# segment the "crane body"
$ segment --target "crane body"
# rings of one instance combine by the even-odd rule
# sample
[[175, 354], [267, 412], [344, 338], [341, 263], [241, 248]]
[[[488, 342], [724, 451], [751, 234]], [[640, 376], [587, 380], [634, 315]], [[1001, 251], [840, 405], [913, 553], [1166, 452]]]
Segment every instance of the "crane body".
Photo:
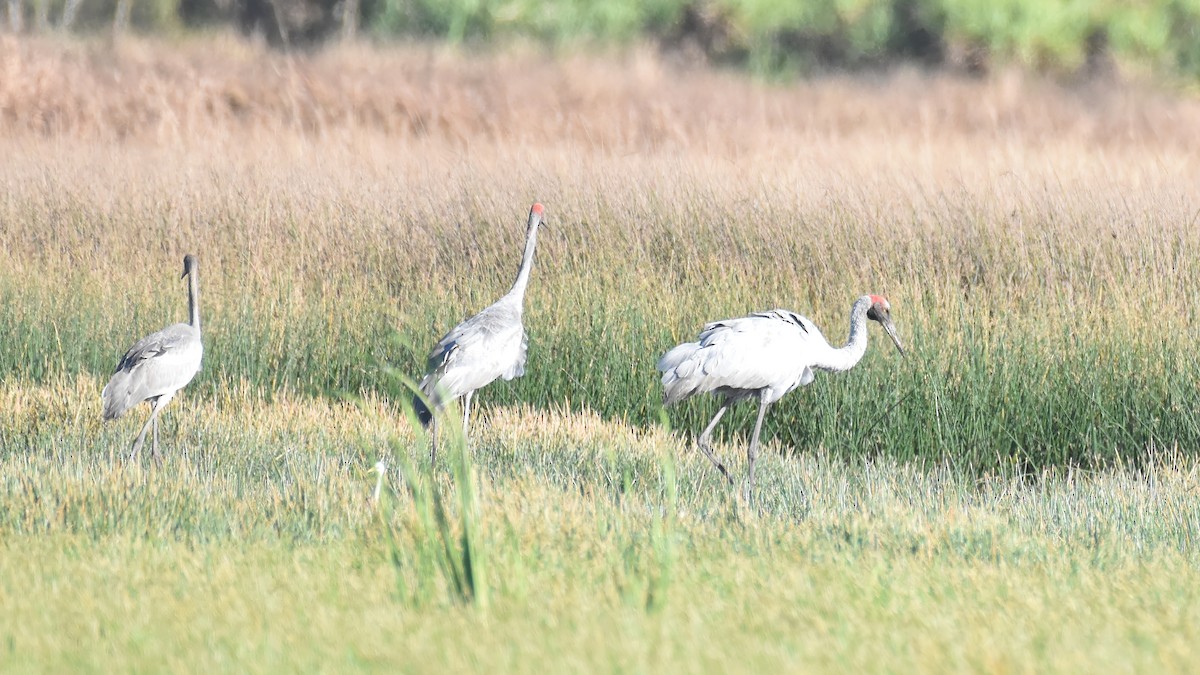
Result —
[[849, 338], [842, 348], [832, 347], [813, 322], [791, 311], [777, 309], [707, 324], [696, 341], [680, 344], [663, 355], [656, 367], [661, 372], [665, 404], [669, 406], [698, 394], [711, 393], [723, 399], [719, 409], [697, 440], [697, 445], [730, 483], [734, 482], [727, 468], [716, 458], [711, 446], [711, 433], [730, 406], [743, 400], [758, 399], [759, 413], [748, 451], [747, 498], [752, 501], [755, 463], [762, 422], [768, 407], [796, 388], [810, 384], [818, 371], [838, 372], [852, 368], [864, 355], [867, 344], [867, 319], [879, 322], [903, 355], [903, 349], [890, 317], [890, 304], [879, 295], [864, 295], [856, 300], [851, 309]]
[[183, 276], [189, 279], [189, 323], [175, 324], [140, 339], [124, 354], [102, 392], [104, 421], [117, 419], [142, 402], [149, 401], [152, 407], [150, 416], [133, 444], [130, 456], [131, 461], [135, 459], [143, 446], [148, 429], [153, 428], [152, 454], [155, 462], [161, 465], [158, 438], [158, 415], [180, 389], [186, 386], [200, 370], [203, 354], [199, 309], [199, 285], [197, 271], [198, 264], [195, 255], [186, 255]]
[[413, 407], [422, 424], [434, 424], [433, 456], [436, 456], [436, 425], [437, 413], [448, 401], [462, 398], [464, 436], [468, 430], [471, 402], [474, 392], [498, 379], [512, 380], [524, 374], [529, 340], [523, 326], [523, 301], [532, 268], [538, 230], [543, 222], [544, 206], [535, 202], [529, 213], [524, 251], [517, 277], [511, 289], [493, 304], [459, 324], [440, 340], [429, 355], [426, 374], [419, 385], [422, 395], [414, 397]]

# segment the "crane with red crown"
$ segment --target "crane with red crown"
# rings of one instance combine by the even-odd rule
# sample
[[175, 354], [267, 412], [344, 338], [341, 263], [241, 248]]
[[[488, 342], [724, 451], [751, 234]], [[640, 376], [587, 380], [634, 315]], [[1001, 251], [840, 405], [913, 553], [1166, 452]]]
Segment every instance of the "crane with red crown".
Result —
[[524, 374], [529, 339], [523, 327], [523, 303], [533, 264], [538, 230], [543, 223], [544, 207], [536, 202], [529, 211], [523, 257], [514, 283], [509, 292], [488, 307], [457, 325], [439, 341], [428, 357], [427, 372], [419, 385], [421, 394], [414, 397], [413, 407], [422, 425], [434, 424], [431, 457], [436, 457], [437, 439], [437, 413], [449, 401], [462, 398], [464, 438], [469, 424], [471, 403], [474, 392], [499, 378], [511, 380]]
[[663, 375], [664, 402], [668, 406], [698, 394], [711, 393], [724, 399], [716, 413], [697, 440], [698, 447], [732, 485], [734, 481], [728, 470], [715, 456], [711, 444], [712, 431], [730, 406], [738, 402], [758, 398], [759, 410], [748, 451], [746, 498], [752, 505], [756, 462], [761, 427], [768, 407], [796, 388], [810, 384], [818, 370], [834, 372], [847, 371], [859, 362], [867, 348], [867, 319], [879, 322], [903, 356], [904, 351], [891, 318], [889, 301], [878, 295], [863, 295], [855, 301], [850, 312], [850, 334], [845, 346], [834, 348], [811, 320], [790, 311], [779, 309], [756, 313], [740, 318], [719, 321], [707, 324], [696, 341], [680, 344], [663, 355], [656, 367]]

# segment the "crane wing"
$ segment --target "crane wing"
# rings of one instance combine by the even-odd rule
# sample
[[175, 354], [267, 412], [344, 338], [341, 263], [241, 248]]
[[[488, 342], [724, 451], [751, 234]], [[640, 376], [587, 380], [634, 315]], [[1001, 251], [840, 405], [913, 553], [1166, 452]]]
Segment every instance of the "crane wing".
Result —
[[500, 377], [511, 379], [523, 374], [528, 341], [522, 328], [520, 308], [502, 300], [456, 326], [437, 345], [429, 356], [427, 373], [419, 387], [439, 406], [442, 400], [436, 390], [441, 387], [451, 399], [483, 386]]
[[659, 362], [659, 370], [663, 372], [664, 397], [670, 403], [704, 392], [746, 392], [769, 388], [775, 399], [796, 387], [810, 383], [815, 378], [810, 362], [813, 340], [824, 340], [816, 326], [804, 318], [787, 310], [772, 310], [739, 318], [717, 321], [706, 325], [695, 343], [685, 343], [668, 352]]
[[765, 319], [793, 324], [805, 333], [810, 333], [809, 326], [815, 327], [803, 317], [789, 310], [777, 309], [765, 311], [751, 314], [747, 319]]
[[521, 317], [519, 312], [512, 311], [504, 304], [496, 303], [462, 322], [446, 334], [429, 354], [427, 367], [431, 371], [442, 367], [455, 358], [455, 352], [488, 342], [493, 335], [521, 325]]
[[142, 362], [162, 356], [196, 339], [195, 331], [187, 324], [181, 323], [173, 325], [151, 334], [136, 342], [125, 354], [119, 362], [114, 372], [127, 371], [132, 369]]
[[203, 353], [203, 348], [199, 332], [188, 324], [175, 324], [141, 339], [126, 352], [102, 392], [105, 420], [119, 417], [129, 409], [147, 399], [172, 394], [188, 384], [200, 369]]
[[520, 344], [517, 357], [509, 369], [502, 374], [503, 379], [510, 380], [524, 375], [528, 348], [528, 334], [522, 329]]

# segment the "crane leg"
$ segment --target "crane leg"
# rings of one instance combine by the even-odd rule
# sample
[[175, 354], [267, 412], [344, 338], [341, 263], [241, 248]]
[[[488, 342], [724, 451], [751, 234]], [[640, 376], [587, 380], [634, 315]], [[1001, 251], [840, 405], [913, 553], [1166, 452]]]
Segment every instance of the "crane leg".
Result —
[[753, 497], [755, 482], [755, 470], [761, 427], [769, 404], [766, 390], [761, 390], [760, 395], [760, 407], [751, 442], [748, 449], [748, 471], [746, 495], [748, 505], [753, 507], [754, 503]]
[[152, 424], [154, 416], [152, 411], [150, 418], [149, 418], [134, 442], [129, 458], [131, 462], [136, 460], [144, 443], [146, 434]]
[[726, 399], [722, 404], [710, 422], [697, 439], [697, 444], [702, 453], [707, 457], [729, 482], [733, 486], [734, 481], [727, 469], [717, 458], [714, 453], [711, 444], [711, 436], [717, 424], [731, 405], [730, 401]]
[[473, 391], [471, 391], [466, 393], [464, 397], [463, 414], [463, 431], [464, 443], [467, 437], [470, 414], [471, 403], [473, 395]]
[[157, 457], [158, 453], [157, 448], [157, 415], [166, 402], [170, 400], [160, 396], [155, 399], [152, 404], [152, 411], [150, 416], [140, 432], [133, 445], [129, 459], [135, 462], [144, 444], [146, 435], [149, 430], [153, 426], [155, 430], [155, 441], [153, 450], [153, 454]]
[[431, 448], [430, 458], [431, 470], [436, 462], [439, 425], [439, 411], [435, 408], [432, 412], [432, 417], [430, 430]]
[[158, 468], [162, 468], [162, 458], [159, 449], [159, 426], [157, 414], [154, 415], [153, 432], [152, 457]]

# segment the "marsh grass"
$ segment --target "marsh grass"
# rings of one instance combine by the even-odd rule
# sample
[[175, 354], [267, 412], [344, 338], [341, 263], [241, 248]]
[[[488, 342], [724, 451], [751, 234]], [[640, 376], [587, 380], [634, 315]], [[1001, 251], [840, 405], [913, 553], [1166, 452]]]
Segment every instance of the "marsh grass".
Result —
[[[885, 458], [842, 459], [821, 451], [792, 456], [769, 440], [760, 469], [761, 513], [745, 513], [703, 457], [667, 431], [606, 421], [595, 414], [548, 413], [524, 407], [482, 410], [470, 448], [476, 481], [464, 481], [448, 466], [420, 482], [407, 476], [377, 503], [370, 499], [375, 480], [366, 470], [382, 452], [413, 467], [428, 459], [428, 445], [389, 404], [278, 397], [269, 403], [247, 392], [224, 404], [182, 396], [164, 429], [167, 464], [162, 472], [125, 464], [120, 458], [134, 424], [89, 433], [86, 441], [8, 432], [0, 475], [6, 497], [0, 593], [8, 610], [0, 621], [10, 666], [193, 668], [239, 664], [256, 671], [295, 667], [528, 669], [533, 662], [560, 669], [674, 667], [971, 669], [1120, 667], [1186, 669], [1195, 652], [1199, 470], [1194, 460], [1163, 450], [1136, 469], [1029, 473], [1010, 468], [975, 477], [946, 464], [922, 467]], [[462, 486], [476, 491], [478, 550], [486, 551], [487, 611], [463, 613], [451, 576], [436, 571], [440, 546], [462, 546]], [[89, 405], [95, 380], [5, 390], [38, 404], [4, 408], [4, 429], [27, 428], [32, 417], [59, 424], [67, 411]], [[435, 519], [420, 521], [421, 499], [439, 493], [450, 532], [444, 541]], [[733, 457], [743, 448], [719, 443], [718, 452]]]
[[[1153, 170], [1159, 156], [1118, 164], [1104, 159], [1067, 177], [1052, 177], [1059, 155], [1013, 159], [1037, 164], [1020, 183], [1001, 177], [997, 187], [963, 163], [962, 185], [931, 198], [937, 176], [887, 180], [901, 168], [886, 159], [852, 164], [843, 180], [828, 181], [825, 169], [778, 163], [779, 173], [746, 177], [735, 162], [683, 167], [672, 157], [593, 158], [585, 174], [556, 173], [566, 154], [550, 148], [480, 154], [467, 166], [442, 148], [398, 153], [375, 167], [384, 185], [359, 180], [356, 156], [330, 148], [303, 173], [282, 158], [263, 157], [253, 169], [189, 169], [203, 159], [166, 150], [104, 163], [84, 153], [69, 171], [91, 178], [46, 189], [41, 176], [62, 163], [46, 156], [21, 156], [6, 165], [0, 327], [9, 338], [0, 345], [0, 366], [11, 381], [45, 382], [61, 373], [100, 376], [137, 336], [183, 318], [184, 294], [175, 270], [184, 251], [200, 251], [207, 356], [193, 392], [210, 398], [231, 387], [247, 387], [268, 398], [281, 391], [334, 398], [395, 391], [389, 371], [418, 376], [435, 337], [506, 291], [515, 273], [521, 214], [535, 198], [549, 204], [552, 226], [541, 242], [527, 309], [531, 359], [524, 379], [488, 388], [480, 405], [558, 406], [646, 425], [660, 417], [653, 361], [672, 344], [693, 338], [705, 322], [776, 306], [797, 309], [816, 321], [833, 343], [845, 339], [847, 306], [862, 292], [881, 292], [890, 296], [911, 356], [902, 360], [877, 342], [853, 374], [823, 379], [781, 403], [767, 430], [797, 448], [823, 447], [836, 454], [953, 461], [982, 470], [1018, 457], [1032, 467], [1073, 464], [1089, 466], [1138, 457], [1146, 446], [1200, 446], [1194, 383], [1198, 373], [1189, 327], [1196, 319], [1191, 287], [1200, 255], [1191, 182]], [[699, 401], [671, 411], [678, 428], [695, 430], [713, 406]], [[157, 222], [163, 212], [182, 214], [157, 236], [129, 227], [130, 222]], [[750, 412], [739, 411], [722, 429], [745, 427]], [[858, 176], [870, 183], [877, 206], [861, 197]], [[179, 160], [184, 167], [147, 176]]]
[[[1186, 670], [1196, 661], [1198, 493], [1194, 290], [1200, 277], [1195, 102], [1048, 86], [1007, 76], [979, 83], [900, 72], [870, 83], [834, 78], [775, 89], [712, 73], [672, 71], [642, 54], [618, 64], [353, 49], [260, 64], [254, 52], [174, 51], [153, 69], [154, 42], [116, 49], [5, 41], [13, 78], [5, 79], [0, 202], [0, 646], [12, 668], [288, 670], [327, 668], [445, 670]], [[910, 355], [902, 359], [876, 334], [860, 366], [788, 396], [767, 416], [757, 512], [747, 512], [691, 443], [715, 404], [701, 399], [663, 411], [653, 362], [712, 320], [777, 306], [804, 312], [838, 343], [851, 301], [864, 291], [888, 294]], [[535, 199], [548, 207], [524, 318], [531, 338], [526, 376], [481, 391], [470, 441], [428, 469], [428, 445], [402, 409], [436, 337], [507, 290], [516, 269], [524, 212]], [[164, 470], [122, 462], [143, 410], [104, 426], [98, 393], [120, 354], [138, 337], [185, 317], [180, 258], [198, 252], [206, 349], [204, 369], [163, 415]], [[387, 70], [422, 94], [406, 109], [384, 84], [353, 94], [395, 120], [335, 115], [344, 87]], [[737, 410], [722, 424], [716, 451], [740, 472], [752, 410]], [[207, 106], [204, 96], [250, 81], [238, 115]], [[383, 458], [394, 469], [378, 502], [369, 468]], [[292, 116], [266, 92], [283, 91], [305, 112]], [[192, 91], [178, 84], [188, 67], [209, 79]], [[423, 119], [423, 132], [389, 124]]]
[[[390, 486], [377, 503], [390, 550], [390, 559], [396, 567], [401, 593], [423, 602], [429, 601], [434, 581], [440, 579], [453, 600], [486, 611], [489, 595], [487, 560], [481, 529], [482, 518], [478, 498], [478, 476], [474, 470], [464, 430], [452, 423], [446, 426], [439, 447], [450, 468], [450, 486], [445, 486], [432, 460], [410, 462], [407, 452], [395, 438], [389, 438], [390, 457], [395, 459], [399, 488]], [[411, 409], [406, 407], [406, 416], [411, 428], [420, 428]], [[403, 532], [394, 531], [392, 523], [398, 520], [403, 523]], [[408, 588], [403, 585], [406, 580], [414, 580], [416, 588]], [[377, 467], [386, 467], [386, 460], [381, 460]], [[424, 440], [426, 434], [420, 433], [417, 438]], [[406, 512], [398, 518], [397, 510]]]

